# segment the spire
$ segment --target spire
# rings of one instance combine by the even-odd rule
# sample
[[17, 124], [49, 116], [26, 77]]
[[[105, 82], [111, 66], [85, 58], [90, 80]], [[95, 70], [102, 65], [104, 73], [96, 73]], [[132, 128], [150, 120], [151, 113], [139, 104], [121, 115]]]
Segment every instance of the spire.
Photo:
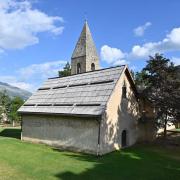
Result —
[[71, 60], [71, 74], [74, 74], [81, 73], [94, 70], [99, 69], [99, 60], [95, 45], [88, 25], [87, 20], [86, 20], [79, 38], [72, 55]]
[[92, 37], [87, 21], [86, 19], [85, 21], [85, 25], [84, 23], [83, 29], [76, 45], [72, 55], [72, 59], [75, 58], [83, 56], [88, 56], [86, 55], [91, 54], [93, 56], [98, 56], [97, 54], [95, 45], [93, 40]]

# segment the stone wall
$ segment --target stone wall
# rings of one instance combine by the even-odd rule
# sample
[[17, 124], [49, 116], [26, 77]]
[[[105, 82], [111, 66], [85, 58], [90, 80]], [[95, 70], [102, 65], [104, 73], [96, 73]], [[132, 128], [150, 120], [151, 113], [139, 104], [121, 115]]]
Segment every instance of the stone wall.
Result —
[[22, 140], [30, 141], [32, 142], [39, 143], [43, 143], [60, 148], [67, 149], [75, 151], [81, 151], [83, 152], [96, 154], [98, 149], [98, 136], [99, 124], [97, 120], [92, 118], [85, 118], [67, 117], [54, 116], [40, 115], [23, 115], [22, 118], [23, 121], [22, 126]]
[[81, 73], [87, 72], [86, 71], [86, 56], [83, 56], [79, 57], [71, 59], [71, 74], [74, 75], [72, 74], [77, 74], [77, 64], [80, 63], [81, 67]]
[[77, 74], [77, 64], [80, 63], [81, 67], [81, 73], [82, 73], [86, 72], [91, 71], [91, 64], [94, 63], [95, 65], [95, 70], [98, 70], [99, 68], [99, 60], [97, 56], [94, 56], [89, 54], [89, 55], [78, 57], [71, 59], [71, 74]]
[[86, 60], [86, 72], [91, 71], [91, 65], [93, 62], [95, 66], [95, 70], [96, 70], [100, 69], [99, 64], [99, 60], [97, 56], [96, 57], [94, 56], [89, 55]]

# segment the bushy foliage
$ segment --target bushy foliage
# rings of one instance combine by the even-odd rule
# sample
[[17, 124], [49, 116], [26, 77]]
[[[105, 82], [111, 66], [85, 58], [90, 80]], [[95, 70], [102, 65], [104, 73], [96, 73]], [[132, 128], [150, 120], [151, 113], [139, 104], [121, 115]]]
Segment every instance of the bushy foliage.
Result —
[[68, 61], [62, 71], [59, 71], [59, 77], [65, 77], [71, 75], [71, 68], [69, 63]]
[[157, 121], [158, 126], [164, 127], [164, 136], [166, 136], [166, 129], [168, 121], [172, 121], [174, 123], [178, 121], [180, 121], [180, 116], [179, 118], [180, 112], [180, 79], [178, 78], [177, 69], [172, 62], [168, 59], [159, 54], [155, 54], [155, 56], [150, 56], [150, 58], [147, 62], [146, 66], [141, 72], [136, 74], [136, 84], [141, 88], [143, 97], [145, 97], [154, 107], [156, 111], [155, 117], [156, 123]]
[[19, 97], [14, 97], [16, 98], [12, 99], [10, 106], [9, 110], [10, 108], [9, 114], [9, 118], [14, 121], [20, 121], [21, 120], [21, 116], [17, 113], [17, 110], [22, 106], [24, 102], [23, 99], [22, 99]]
[[20, 107], [21, 106], [23, 105], [24, 101], [22, 98], [18, 97], [16, 97], [12, 99], [7, 95], [6, 91], [2, 92], [0, 92], [0, 121], [3, 121], [3, 117], [7, 117], [8, 119], [8, 121], [20, 121], [20, 116], [17, 112], [17, 111]]

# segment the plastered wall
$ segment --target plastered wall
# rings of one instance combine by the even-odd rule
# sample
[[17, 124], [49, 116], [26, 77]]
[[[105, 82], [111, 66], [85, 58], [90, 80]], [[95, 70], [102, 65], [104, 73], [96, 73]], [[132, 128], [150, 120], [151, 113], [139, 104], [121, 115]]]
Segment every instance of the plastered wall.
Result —
[[22, 118], [23, 118], [22, 131], [22, 140], [30, 141], [32, 142], [39, 143], [43, 143], [60, 148], [73, 150], [96, 154], [97, 153], [98, 135], [98, 122], [96, 119], [86, 118], [64, 117], [41, 115], [23, 115]]
[[[122, 144], [121, 139], [121, 135], [123, 130], [126, 130], [127, 134], [127, 146], [131, 146], [132, 145], [137, 141], [138, 135], [138, 103], [131, 86], [129, 81], [125, 73], [122, 73], [122, 74], [116, 85], [108, 102], [107, 105], [105, 112], [102, 119], [101, 128], [101, 144], [100, 146], [102, 155], [103, 154], [109, 152], [116, 149], [120, 149]], [[125, 83], [127, 90], [127, 98], [123, 99], [122, 96], [122, 87]]]

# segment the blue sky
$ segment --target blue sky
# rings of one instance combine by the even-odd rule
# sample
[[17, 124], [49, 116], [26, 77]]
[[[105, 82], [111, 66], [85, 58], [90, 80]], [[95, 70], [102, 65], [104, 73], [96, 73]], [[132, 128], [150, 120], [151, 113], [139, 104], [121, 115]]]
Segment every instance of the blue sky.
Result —
[[127, 63], [130, 68], [136, 71], [141, 70], [149, 56], [157, 52], [162, 53], [177, 64], [180, 64], [180, 13], [179, 9], [180, 5], [180, 0], [153, 0], [149, 1], [141, 0], [76, 0], [20, 0], [0, 0], [0, 80], [30, 91], [34, 91], [48, 77], [57, 76], [57, 71], [63, 68], [66, 61], [70, 61], [72, 53], [83, 26], [86, 14], [92, 35], [95, 42], [100, 59], [102, 68]]

